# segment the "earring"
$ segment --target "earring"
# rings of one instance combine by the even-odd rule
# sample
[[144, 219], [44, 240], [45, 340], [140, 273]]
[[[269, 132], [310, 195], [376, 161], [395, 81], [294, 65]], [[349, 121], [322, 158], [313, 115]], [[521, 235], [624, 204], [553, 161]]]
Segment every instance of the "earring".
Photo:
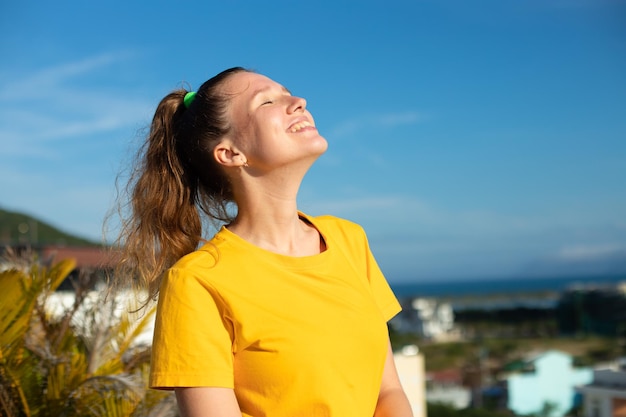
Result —
[[244, 167], [248, 167], [249, 166], [247, 161], [244, 161], [243, 166]]

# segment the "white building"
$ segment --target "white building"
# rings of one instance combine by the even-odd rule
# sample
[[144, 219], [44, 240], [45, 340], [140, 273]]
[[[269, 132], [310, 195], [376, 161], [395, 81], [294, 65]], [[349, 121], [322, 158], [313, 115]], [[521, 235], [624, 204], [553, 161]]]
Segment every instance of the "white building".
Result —
[[437, 340], [443, 340], [455, 337], [454, 316], [452, 305], [447, 302], [443, 302], [433, 298], [415, 298], [410, 301], [410, 305], [404, 305], [401, 313], [392, 319], [391, 325], [398, 331], [415, 333], [425, 338]]
[[414, 417], [426, 417], [425, 375], [424, 358], [420, 353], [416, 346], [410, 345], [404, 348], [399, 352], [394, 352], [394, 360], [402, 386], [406, 394], [412, 409]]
[[443, 370], [434, 371], [427, 374], [426, 402], [433, 403], [446, 404], [456, 409], [464, 409], [470, 406], [472, 398], [471, 390], [463, 385], [463, 371], [459, 368], [451, 368]]
[[593, 375], [593, 379], [591, 383], [580, 388], [579, 391], [583, 396], [583, 413], [584, 417], [626, 417], [626, 367], [623, 366], [614, 368], [594, 370]]

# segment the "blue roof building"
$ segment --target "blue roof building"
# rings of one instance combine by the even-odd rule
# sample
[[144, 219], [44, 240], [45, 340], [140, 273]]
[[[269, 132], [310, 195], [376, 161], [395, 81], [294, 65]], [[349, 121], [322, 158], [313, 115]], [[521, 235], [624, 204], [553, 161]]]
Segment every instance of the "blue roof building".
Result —
[[507, 378], [508, 394], [508, 408], [518, 415], [541, 414], [547, 414], [551, 417], [563, 417], [579, 400], [579, 395], [576, 391], [576, 387], [590, 383], [593, 378], [593, 372], [591, 368], [574, 368], [570, 354], [554, 350], [550, 350], [527, 358], [515, 364]]

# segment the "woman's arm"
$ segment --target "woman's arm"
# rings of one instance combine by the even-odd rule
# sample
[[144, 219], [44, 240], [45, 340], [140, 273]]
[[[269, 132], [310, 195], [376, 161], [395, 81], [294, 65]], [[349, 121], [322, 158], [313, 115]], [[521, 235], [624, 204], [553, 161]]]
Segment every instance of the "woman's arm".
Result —
[[412, 409], [400, 382], [397, 372], [390, 343], [389, 344], [388, 350], [384, 368], [382, 381], [374, 417], [413, 417]]
[[209, 387], [191, 387], [187, 388], [176, 388], [175, 391], [179, 409], [182, 417], [242, 417], [242, 415], [233, 390], [229, 388]]

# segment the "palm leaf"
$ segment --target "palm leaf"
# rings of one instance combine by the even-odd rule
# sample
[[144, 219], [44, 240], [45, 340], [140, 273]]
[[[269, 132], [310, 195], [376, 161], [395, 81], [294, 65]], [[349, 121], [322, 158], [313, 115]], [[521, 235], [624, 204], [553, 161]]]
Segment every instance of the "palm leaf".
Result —
[[110, 375], [108, 376], [98, 376], [87, 379], [70, 394], [68, 403], [62, 414], [68, 416], [91, 416], [98, 417], [102, 416], [113, 417], [129, 417], [140, 402], [144, 394], [144, 390], [142, 381], [127, 375]]
[[32, 313], [38, 298], [45, 291], [54, 291], [74, 268], [76, 263], [72, 260], [66, 260], [57, 264], [48, 271], [41, 268], [33, 267], [29, 276], [19, 270], [9, 270], [0, 272], [0, 295], [3, 307], [0, 311], [0, 350], [0, 358], [6, 354], [5, 349], [19, 339], [23, 337], [28, 329]]
[[31, 410], [29, 403], [31, 390], [40, 380], [35, 361], [26, 346], [26, 335], [31, 328], [33, 312], [40, 297], [48, 291], [55, 289], [76, 265], [73, 261], [64, 261], [49, 270], [32, 266], [29, 274], [17, 269], [12, 269], [0, 272], [0, 297], [3, 307], [0, 311], [0, 387], [0, 403], [2, 415], [10, 415], [31, 416]]
[[34, 265], [28, 273], [14, 270], [0, 272], [0, 345], [0, 415], [10, 417], [100, 416], [105, 417], [168, 417], [177, 415], [175, 401], [172, 393], [146, 389], [150, 355], [150, 346], [141, 343], [139, 338], [152, 323], [155, 307], [145, 310], [141, 316], [131, 312], [133, 307], [122, 305], [120, 299], [104, 299], [80, 282], [76, 289], [74, 305], [61, 314], [51, 314], [48, 308], [49, 297], [74, 268], [74, 261], [63, 261], [48, 269]]
[[0, 292], [3, 302], [3, 307], [0, 311], [0, 354], [2, 357], [6, 356], [6, 349], [20, 339], [28, 329], [30, 318], [30, 314], [36, 300], [37, 293], [30, 290], [29, 280], [23, 272], [16, 270], [8, 270], [0, 273]]

